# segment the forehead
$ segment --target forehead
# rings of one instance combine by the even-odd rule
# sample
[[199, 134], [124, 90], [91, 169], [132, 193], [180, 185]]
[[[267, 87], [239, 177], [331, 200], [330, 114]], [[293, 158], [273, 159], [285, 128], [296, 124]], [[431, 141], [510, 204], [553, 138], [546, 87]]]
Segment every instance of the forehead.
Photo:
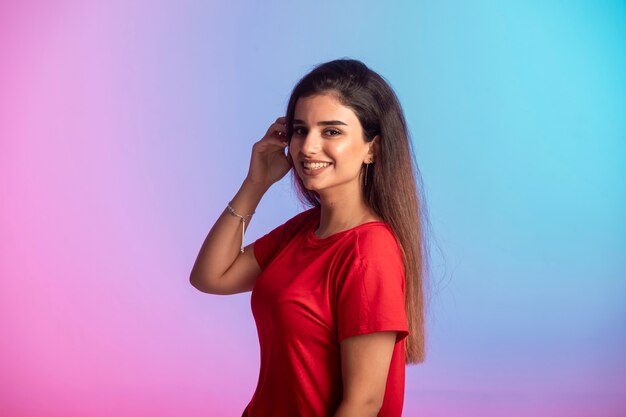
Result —
[[341, 120], [349, 125], [358, 124], [358, 119], [352, 110], [344, 105], [343, 106], [333, 93], [299, 98], [294, 109], [294, 119], [299, 119], [309, 123], [315, 123], [319, 121], [332, 120]]

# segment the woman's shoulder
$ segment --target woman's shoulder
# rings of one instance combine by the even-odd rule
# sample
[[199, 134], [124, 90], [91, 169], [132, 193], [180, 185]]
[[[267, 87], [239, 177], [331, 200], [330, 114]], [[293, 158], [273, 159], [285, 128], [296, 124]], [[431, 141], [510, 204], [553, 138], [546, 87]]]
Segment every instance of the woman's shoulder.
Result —
[[346, 237], [340, 250], [337, 254], [339, 261], [346, 271], [360, 271], [361, 276], [369, 276], [375, 281], [380, 278], [390, 275], [402, 274], [404, 270], [403, 253], [400, 245], [392, 229], [386, 222], [380, 221], [363, 223], [351, 231]]
[[393, 230], [389, 224], [381, 220], [364, 223], [356, 229], [352, 237], [354, 241], [354, 248], [359, 258], [364, 259], [372, 258], [383, 259], [390, 259], [402, 255], [400, 244]]

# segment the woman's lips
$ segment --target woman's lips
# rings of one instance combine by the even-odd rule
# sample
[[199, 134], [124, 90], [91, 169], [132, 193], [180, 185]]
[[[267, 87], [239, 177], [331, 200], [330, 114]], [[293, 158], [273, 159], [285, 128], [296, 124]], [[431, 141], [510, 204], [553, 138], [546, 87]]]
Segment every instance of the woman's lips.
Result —
[[333, 164], [329, 163], [307, 163], [303, 162], [302, 165], [304, 174], [310, 176], [314, 176], [319, 174]]

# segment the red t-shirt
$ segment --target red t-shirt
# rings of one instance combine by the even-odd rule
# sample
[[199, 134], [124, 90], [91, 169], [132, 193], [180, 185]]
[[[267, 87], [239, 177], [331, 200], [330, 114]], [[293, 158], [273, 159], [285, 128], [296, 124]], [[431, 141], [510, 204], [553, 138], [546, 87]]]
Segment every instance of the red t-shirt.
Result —
[[262, 270], [251, 293], [251, 308], [256, 322], [261, 353], [258, 385], [250, 402], [244, 411], [243, 417], [328, 417], [332, 417], [342, 401], [342, 383], [340, 342], [347, 337], [381, 331], [398, 331], [390, 365], [383, 405], [378, 416], [385, 417], [401, 416], [404, 397], [405, 367], [405, 337], [409, 334], [405, 311], [405, 281], [401, 250], [390, 227], [384, 222], [369, 222], [321, 239], [313, 235], [319, 224], [320, 208], [313, 208], [301, 213], [257, 240], [254, 245], [254, 254]]

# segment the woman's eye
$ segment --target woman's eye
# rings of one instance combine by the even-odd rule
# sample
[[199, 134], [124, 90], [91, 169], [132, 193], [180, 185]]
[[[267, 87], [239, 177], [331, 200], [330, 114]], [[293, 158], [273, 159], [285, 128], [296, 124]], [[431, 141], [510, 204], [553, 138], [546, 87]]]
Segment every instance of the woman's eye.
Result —
[[[298, 135], [298, 136], [307, 134], [307, 132], [306, 128], [302, 127], [294, 127], [293, 130], [293, 135]], [[323, 132], [328, 136], [336, 136], [340, 134], [341, 134], [341, 132], [335, 129], [328, 129]]]

